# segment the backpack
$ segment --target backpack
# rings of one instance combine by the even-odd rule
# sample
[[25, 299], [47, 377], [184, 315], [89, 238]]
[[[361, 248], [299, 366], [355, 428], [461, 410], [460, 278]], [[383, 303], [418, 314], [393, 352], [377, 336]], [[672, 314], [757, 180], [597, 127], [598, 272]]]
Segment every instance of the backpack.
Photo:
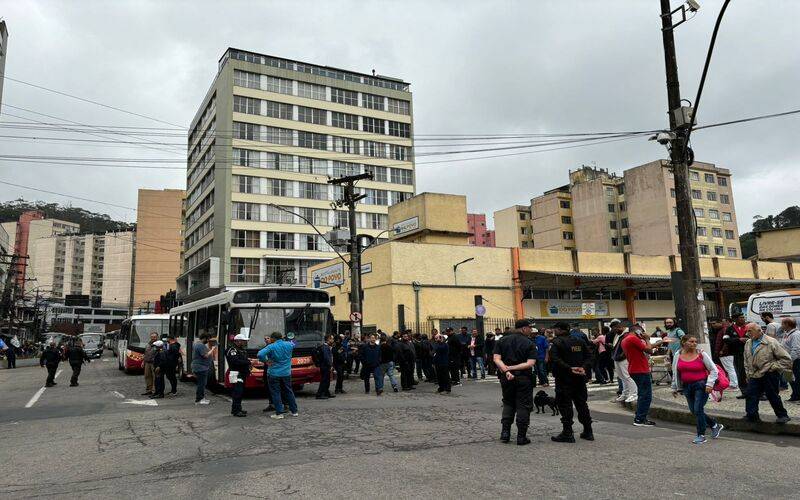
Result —
[[727, 373], [719, 364], [715, 364], [718, 372], [718, 377], [712, 390], [711, 395], [712, 400], [719, 403], [722, 399], [723, 392], [730, 386], [730, 382]]
[[624, 361], [627, 359], [624, 351], [622, 348], [622, 342], [627, 334], [625, 334], [620, 336], [620, 339], [614, 349], [612, 353], [612, 357], [613, 361], [618, 362]]

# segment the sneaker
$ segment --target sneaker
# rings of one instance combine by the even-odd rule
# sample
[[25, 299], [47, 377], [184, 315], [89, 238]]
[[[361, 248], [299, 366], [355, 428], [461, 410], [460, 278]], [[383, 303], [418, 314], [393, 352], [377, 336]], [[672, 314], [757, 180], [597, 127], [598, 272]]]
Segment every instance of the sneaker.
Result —
[[246, 412], [241, 411], [239, 412], [233, 413], [232, 416], [237, 417], [245, 417], [247, 416]]
[[696, 445], [702, 444], [707, 442], [707, 439], [702, 435], [697, 435], [693, 440], [693, 444], [698, 444]]
[[629, 396], [623, 401], [627, 403], [632, 403], [637, 401], [638, 397], [639, 396], [633, 395]]
[[633, 425], [636, 426], [646, 426], [650, 427], [651, 426], [655, 426], [656, 424], [655, 422], [648, 420], [641, 421], [635, 420], [634, 419]]
[[292, 414], [291, 412], [291, 416], [295, 417], [299, 417], [299, 413], [297, 412], [293, 412]]
[[718, 423], [717, 425], [711, 428], [712, 433], [711, 435], [712, 439], [717, 439], [724, 428], [724, 425]]
[[575, 439], [573, 434], [561, 433], [555, 436], [551, 436], [551, 441], [555, 442], [566, 443], [575, 443]]
[[624, 402], [627, 398], [628, 397], [624, 395], [620, 395], [614, 400], [617, 402]]
[[393, 390], [395, 393], [399, 392], [399, 390], [397, 386], [393, 386]]
[[776, 423], [779, 424], [785, 424], [787, 423], [792, 419], [788, 416], [782, 416], [784, 417], [780, 417], [776, 418]]
[[176, 392], [170, 392], [166, 394], [168, 395], [166, 396], [172, 397], [177, 396], [178, 393]]
[[284, 419], [284, 415], [282, 414], [274, 414], [270, 416], [270, 418], [275, 419]]

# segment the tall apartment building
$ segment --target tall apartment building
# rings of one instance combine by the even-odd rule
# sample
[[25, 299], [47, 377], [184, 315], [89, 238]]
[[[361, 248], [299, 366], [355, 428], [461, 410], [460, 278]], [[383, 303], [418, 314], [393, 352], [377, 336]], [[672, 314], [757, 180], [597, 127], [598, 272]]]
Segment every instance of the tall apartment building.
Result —
[[30, 246], [29, 272], [31, 279], [35, 278], [36, 285], [47, 292], [51, 299], [64, 299], [66, 295], [87, 295], [93, 297], [101, 297], [101, 301], [104, 306], [129, 306], [131, 296], [134, 232], [119, 232], [100, 235], [57, 235], [36, 239]]
[[467, 214], [467, 219], [468, 231], [470, 235], [468, 239], [470, 245], [485, 247], [495, 247], [495, 235], [494, 231], [487, 228], [485, 214]]
[[374, 174], [372, 181], [359, 181], [357, 189], [366, 197], [357, 205], [359, 233], [379, 237], [387, 231], [387, 207], [411, 197], [415, 190], [412, 130], [412, 98], [408, 83], [394, 78], [359, 73], [228, 48], [219, 62], [218, 72], [191, 125], [188, 150], [183, 272], [178, 281], [178, 297], [191, 300], [213, 292], [217, 288], [236, 283], [265, 283], [306, 282], [307, 267], [336, 256], [306, 220], [323, 232], [348, 225], [347, 212], [333, 203], [343, 195], [340, 187], [327, 184], [328, 179], [366, 172]]
[[176, 288], [176, 280], [181, 273], [182, 237], [182, 211], [186, 191], [173, 189], [157, 190], [139, 189], [138, 195], [133, 295], [133, 308], [147, 307], [148, 303], [153, 306], [161, 295]]
[[[678, 255], [677, 221], [673, 175], [668, 160], [659, 160], [629, 169], [618, 175], [605, 170], [585, 166], [570, 173], [570, 184], [547, 192], [531, 200], [533, 247], [544, 249], [572, 249], [594, 252], [627, 252], [642, 255]], [[729, 258], [739, 258], [741, 253], [729, 170], [707, 163], [695, 162], [690, 169], [690, 179], [700, 255]]]
[[515, 205], [499, 211], [495, 211], [493, 215], [494, 219], [495, 243], [497, 247], [511, 247], [532, 248], [534, 245], [533, 236], [531, 211], [530, 206], [522, 205]]

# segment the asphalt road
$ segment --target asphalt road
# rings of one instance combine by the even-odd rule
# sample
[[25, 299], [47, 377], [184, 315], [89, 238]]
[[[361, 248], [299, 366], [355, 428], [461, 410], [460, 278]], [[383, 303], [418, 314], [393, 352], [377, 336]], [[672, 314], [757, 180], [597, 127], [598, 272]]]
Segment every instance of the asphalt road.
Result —
[[114, 358], [107, 356], [84, 367], [80, 387], [69, 387], [70, 366], [63, 365], [55, 387], [45, 389], [33, 403], [46, 375], [37, 365], [0, 371], [0, 464], [0, 498], [62, 497], [67, 498], [218, 498], [245, 497], [410, 498], [518, 497], [553, 498], [672, 498], [686, 496], [704, 498], [796, 498], [797, 467], [800, 462], [800, 438], [724, 432], [722, 438], [700, 446], [692, 445], [693, 427], [661, 423], [655, 428], [633, 428], [631, 414], [609, 402], [609, 391], [593, 391], [591, 399], [597, 441], [572, 444], [553, 444], [548, 438], [560, 428], [558, 417], [533, 414], [529, 435], [534, 443], [524, 447], [499, 443], [499, 387], [495, 380], [468, 382], [448, 396], [435, 395], [433, 385], [422, 383], [415, 392], [366, 396], [357, 380], [347, 381], [348, 394], [326, 402], [313, 399], [311, 386], [299, 397], [300, 417], [275, 421], [261, 415], [264, 399], [249, 397], [244, 404], [251, 416], [240, 420], [229, 416], [229, 401], [214, 395], [210, 406], [193, 406], [193, 384], [180, 384], [178, 397], [158, 400], [157, 406], [143, 405], [143, 378], [118, 372]]

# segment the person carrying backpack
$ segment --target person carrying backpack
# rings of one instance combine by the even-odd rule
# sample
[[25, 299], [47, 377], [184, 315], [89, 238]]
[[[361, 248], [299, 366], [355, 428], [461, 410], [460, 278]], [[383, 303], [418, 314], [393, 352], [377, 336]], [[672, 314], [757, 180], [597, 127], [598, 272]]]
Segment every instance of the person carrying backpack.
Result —
[[674, 398], [680, 392], [685, 396], [690, 411], [696, 418], [696, 426], [697, 434], [693, 441], [694, 444], [702, 444], [706, 442], [705, 431], [707, 427], [711, 427], [711, 437], [717, 439], [725, 426], [705, 414], [704, 409], [710, 395], [714, 389], [719, 376], [719, 370], [708, 353], [697, 349], [697, 339], [694, 335], [686, 334], [680, 338], [680, 349], [676, 353], [673, 360], [673, 370], [672, 389]]
[[638, 398], [638, 390], [636, 385], [628, 371], [628, 361], [622, 346], [622, 340], [632, 333], [626, 332], [615, 337], [612, 352], [612, 357], [617, 378], [621, 381], [622, 387], [621, 393], [616, 399], [617, 402], [635, 402]]

